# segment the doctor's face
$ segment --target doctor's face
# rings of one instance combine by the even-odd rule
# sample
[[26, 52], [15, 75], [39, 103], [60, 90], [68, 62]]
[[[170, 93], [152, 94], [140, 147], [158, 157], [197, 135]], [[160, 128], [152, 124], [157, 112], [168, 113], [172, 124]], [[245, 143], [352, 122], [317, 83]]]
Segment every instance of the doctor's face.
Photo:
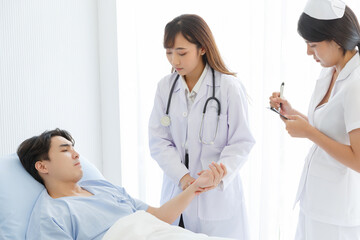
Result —
[[204, 64], [202, 59], [202, 55], [206, 52], [201, 48], [199, 49], [196, 44], [190, 42], [180, 33], [178, 33], [175, 38], [174, 44], [173, 48], [166, 48], [166, 53], [168, 60], [172, 66], [181, 76], [187, 75], [196, 75], [199, 71], [201, 75], [202, 70], [203, 72]]
[[343, 53], [342, 49], [338, 44], [333, 41], [328, 41], [314, 42], [306, 41], [307, 47], [307, 54], [313, 57], [315, 61], [320, 63], [322, 67], [331, 67], [337, 65], [339, 62], [343, 57]]

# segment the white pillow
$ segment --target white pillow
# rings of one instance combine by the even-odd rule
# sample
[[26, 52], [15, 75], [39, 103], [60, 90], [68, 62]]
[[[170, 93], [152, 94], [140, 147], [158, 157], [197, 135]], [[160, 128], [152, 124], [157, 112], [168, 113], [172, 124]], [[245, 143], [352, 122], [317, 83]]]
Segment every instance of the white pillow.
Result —
[[[26, 172], [16, 154], [11, 155], [0, 158], [0, 239], [4, 240], [25, 239], [25, 235], [27, 228], [31, 212], [36, 201], [40, 193], [44, 188], [44, 186], [36, 181], [31, 175]], [[80, 159], [84, 175], [81, 181], [92, 179], [104, 179], [103, 175], [98, 170], [94, 165], [82, 157]]]

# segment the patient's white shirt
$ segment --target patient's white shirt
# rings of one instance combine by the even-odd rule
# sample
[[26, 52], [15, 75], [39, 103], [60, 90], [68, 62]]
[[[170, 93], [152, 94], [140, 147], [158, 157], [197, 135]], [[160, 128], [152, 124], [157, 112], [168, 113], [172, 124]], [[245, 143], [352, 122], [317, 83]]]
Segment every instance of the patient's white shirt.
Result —
[[139, 200], [133, 198], [126, 192], [124, 188], [116, 186], [104, 180], [90, 180], [79, 183], [80, 186], [93, 194], [93, 196], [85, 197], [65, 197], [54, 199], [50, 197], [45, 189], [40, 195], [35, 205], [31, 215], [26, 237], [26, 239], [32, 239], [36, 240], [47, 239], [101, 239], [107, 231], [119, 218], [127, 216], [139, 210], [148, 210], [148, 205]]

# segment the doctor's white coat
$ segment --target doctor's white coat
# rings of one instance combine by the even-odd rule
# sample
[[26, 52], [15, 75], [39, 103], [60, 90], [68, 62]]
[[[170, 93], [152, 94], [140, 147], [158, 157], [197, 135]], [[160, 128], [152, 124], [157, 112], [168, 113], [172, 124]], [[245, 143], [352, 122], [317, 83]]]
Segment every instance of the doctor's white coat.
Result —
[[[248, 239], [247, 221], [241, 181], [239, 171], [247, 159], [249, 153], [255, 142], [249, 128], [247, 100], [244, 88], [237, 78], [215, 71], [215, 96], [219, 99], [221, 106], [221, 111], [217, 135], [213, 145], [204, 145], [199, 140], [199, 133], [204, 105], [207, 98], [211, 97], [213, 89], [212, 74], [211, 70], [207, 72], [190, 111], [188, 112], [184, 87], [182, 81], [177, 81], [170, 104], [169, 115], [171, 119], [171, 125], [167, 127], [161, 125], [160, 120], [165, 114], [170, 91], [177, 73], [171, 74], [165, 77], [159, 82], [149, 124], [149, 143], [151, 155], [158, 163], [164, 172], [161, 201], [161, 205], [182, 191], [179, 185], [179, 181], [188, 171], [192, 177], [197, 178], [197, 173], [204, 169], [208, 169], [209, 164], [213, 161], [224, 164], [229, 172], [219, 187], [197, 196], [183, 213], [184, 223], [186, 228], [195, 232], [199, 232], [214, 236], [229, 237], [240, 239]], [[216, 129], [217, 119], [217, 106], [215, 101], [210, 101], [205, 114], [203, 140], [208, 141], [212, 140]], [[186, 141], [188, 146], [189, 160], [189, 170], [184, 166], [185, 146]], [[177, 220], [174, 224], [179, 224]]]

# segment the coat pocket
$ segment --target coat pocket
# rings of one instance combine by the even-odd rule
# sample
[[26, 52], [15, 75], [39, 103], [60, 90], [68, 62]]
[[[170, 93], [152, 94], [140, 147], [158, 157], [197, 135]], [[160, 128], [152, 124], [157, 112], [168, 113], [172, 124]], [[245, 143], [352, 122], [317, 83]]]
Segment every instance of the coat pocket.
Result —
[[198, 215], [201, 220], [209, 221], [213, 221], [226, 220], [231, 219], [236, 214], [243, 214], [241, 207], [243, 204], [243, 196], [240, 189], [236, 188], [236, 184], [232, 184], [234, 185], [228, 187], [225, 191], [221, 191], [221, 190], [217, 188], [199, 195], [198, 200], [199, 207], [198, 208]]

